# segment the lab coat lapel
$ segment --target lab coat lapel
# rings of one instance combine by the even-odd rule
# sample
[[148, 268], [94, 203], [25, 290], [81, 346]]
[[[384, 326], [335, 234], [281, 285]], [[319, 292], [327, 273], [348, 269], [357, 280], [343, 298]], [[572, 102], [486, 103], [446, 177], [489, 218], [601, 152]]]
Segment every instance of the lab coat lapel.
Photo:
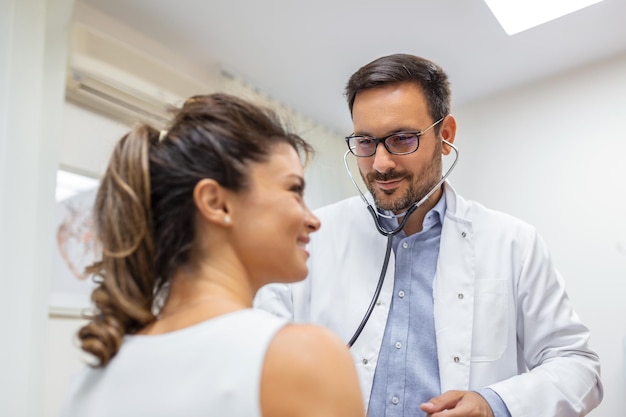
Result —
[[451, 389], [468, 389], [470, 378], [470, 367], [474, 305], [475, 256], [472, 222], [466, 217], [466, 205], [447, 182], [444, 187], [446, 194], [447, 208], [442, 230], [440, 252], [433, 286], [434, 306], [434, 316], [442, 393]]

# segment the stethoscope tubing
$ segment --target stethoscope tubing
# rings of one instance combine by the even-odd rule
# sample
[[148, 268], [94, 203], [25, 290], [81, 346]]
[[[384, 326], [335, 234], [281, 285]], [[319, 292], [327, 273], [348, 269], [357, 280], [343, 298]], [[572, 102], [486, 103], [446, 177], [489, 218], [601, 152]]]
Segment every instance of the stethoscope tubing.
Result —
[[389, 230], [385, 229], [381, 223], [380, 218], [382, 216], [370, 203], [360, 189], [352, 175], [347, 162], [347, 156], [352, 153], [348, 150], [344, 155], [344, 165], [351, 180], [364, 202], [374, 221], [378, 231], [387, 238], [387, 244], [383, 263], [377, 285], [373, 296], [367, 310], [362, 319], [355, 332], [348, 342], [347, 346], [351, 348], [361, 334], [371, 315], [380, 295], [388, 267], [392, 247], [393, 237], [404, 228], [410, 215], [426, 201], [446, 180], [456, 165], [459, 157], [459, 150], [451, 143], [442, 138], [442, 141], [453, 149], [455, 153], [455, 158], [453, 162], [441, 179], [426, 195], [403, 213], [393, 216], [397, 218], [404, 216], [400, 223], [395, 229]]
[[393, 239], [393, 234], [389, 234], [387, 237], [387, 245], [383, 264], [375, 291], [367, 310], [355, 332], [351, 338], [348, 343], [348, 347], [351, 348], [358, 338], [362, 332], [372, 313], [375, 305], [378, 299], [383, 286], [384, 280], [388, 267], [392, 245]]

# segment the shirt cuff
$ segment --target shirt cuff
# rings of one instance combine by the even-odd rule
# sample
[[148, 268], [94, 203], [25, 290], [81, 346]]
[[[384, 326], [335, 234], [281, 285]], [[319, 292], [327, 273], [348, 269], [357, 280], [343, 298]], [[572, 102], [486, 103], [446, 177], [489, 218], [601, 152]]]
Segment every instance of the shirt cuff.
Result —
[[495, 391], [490, 388], [484, 388], [475, 392], [479, 394], [485, 399], [491, 408], [493, 413], [494, 417], [512, 417], [506, 405], [499, 395]]

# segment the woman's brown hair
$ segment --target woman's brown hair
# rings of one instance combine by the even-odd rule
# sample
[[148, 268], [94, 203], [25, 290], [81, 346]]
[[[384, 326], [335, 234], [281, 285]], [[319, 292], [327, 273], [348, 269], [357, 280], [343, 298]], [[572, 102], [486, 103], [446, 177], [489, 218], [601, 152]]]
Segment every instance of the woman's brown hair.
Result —
[[226, 93], [192, 97], [179, 109], [165, 134], [148, 125], [140, 125], [125, 135], [116, 145], [98, 191], [94, 208], [94, 217], [98, 239], [102, 247], [102, 259], [88, 269], [98, 285], [91, 295], [96, 309], [89, 317], [90, 322], [79, 330], [79, 337], [83, 350], [95, 356], [98, 366], [105, 366], [119, 350], [124, 335], [136, 333], [155, 319], [156, 301], [166, 288], [173, 273], [188, 261], [194, 238], [194, 221], [195, 207], [192, 194], [197, 183], [204, 178], [214, 179], [224, 187], [236, 192], [245, 190], [249, 182], [248, 165], [252, 162], [263, 162], [268, 158], [277, 143], [287, 143], [307, 159], [312, 153], [312, 147], [298, 136], [287, 131], [273, 112]]

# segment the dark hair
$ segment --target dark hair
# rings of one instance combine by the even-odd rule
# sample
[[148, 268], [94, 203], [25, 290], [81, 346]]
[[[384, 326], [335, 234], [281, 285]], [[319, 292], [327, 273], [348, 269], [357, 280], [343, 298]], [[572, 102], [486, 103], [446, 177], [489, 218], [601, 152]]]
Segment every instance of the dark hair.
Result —
[[94, 212], [97, 236], [102, 248], [102, 260], [88, 268], [98, 284], [91, 296], [96, 308], [87, 325], [79, 330], [83, 350], [96, 356], [99, 366], [105, 366], [118, 351], [124, 335], [136, 332], [155, 319], [154, 310], [158, 295], [166, 288], [173, 273], [188, 261], [194, 238], [194, 216], [196, 208], [193, 199], [194, 186], [202, 179], [210, 177], [226, 188], [236, 192], [247, 189], [249, 183], [248, 163], [267, 161], [275, 144], [287, 143], [307, 159], [312, 153], [312, 147], [298, 136], [286, 131], [273, 111], [259, 107], [225, 93], [191, 97], [176, 113], [164, 138], [160, 138], [160, 131], [146, 125], [137, 126], [117, 143], [97, 194]]
[[354, 101], [358, 93], [364, 90], [408, 82], [419, 86], [424, 95], [427, 102], [429, 112], [434, 121], [441, 119], [450, 113], [451, 92], [447, 75], [442, 68], [433, 62], [417, 56], [405, 54], [395, 54], [379, 58], [362, 67], [351, 76], [346, 86], [345, 92], [351, 115], [353, 110]]

